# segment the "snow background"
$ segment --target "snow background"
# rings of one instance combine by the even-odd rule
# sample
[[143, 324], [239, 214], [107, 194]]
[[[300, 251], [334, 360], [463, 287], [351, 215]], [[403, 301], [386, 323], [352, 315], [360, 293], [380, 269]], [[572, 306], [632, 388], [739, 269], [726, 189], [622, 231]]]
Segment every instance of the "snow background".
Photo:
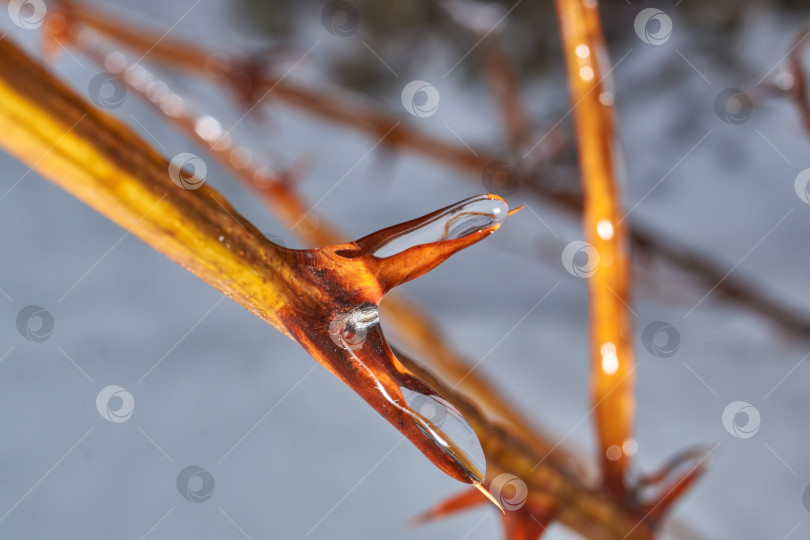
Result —
[[[0, 431], [0, 535], [4, 538], [443, 538], [492, 539], [501, 535], [496, 511], [484, 508], [414, 530], [406, 526], [407, 519], [463, 487], [435, 469], [362, 401], [288, 339], [174, 264], [10, 157], [2, 155], [1, 193], [23, 178], [0, 202], [0, 288]], [[794, 178], [810, 164], [807, 141], [788, 102], [768, 101], [742, 126], [725, 124], [714, 112], [714, 98], [725, 87], [750, 87], [780, 62], [804, 21], [764, 4], [748, 10], [743, 27], [729, 47], [743, 66], [717, 65], [700, 34], [710, 29], [679, 26], [679, 8], [668, 6], [676, 31], [664, 46], [650, 46], [637, 39], [628, 20], [627, 38], [611, 51], [614, 61], [633, 49], [616, 70], [619, 122], [626, 159], [625, 203], [636, 220], [711, 255], [735, 273], [749, 277], [781, 301], [807, 310], [810, 208], [794, 194]], [[808, 415], [810, 366], [802, 361], [808, 346], [786, 337], [761, 318], [710, 297], [684, 319], [708, 289], [671, 272], [638, 285], [636, 302], [638, 355], [638, 471], [651, 471], [688, 445], [722, 443], [707, 475], [676, 508], [675, 514], [708, 538], [803, 538], [810, 524], [801, 496], [810, 482]], [[587, 420], [587, 293], [584, 282], [565, 273], [558, 259], [564, 245], [581, 237], [577, 221], [518, 193], [509, 202], [529, 204], [550, 229], [529, 212], [518, 213], [497, 234], [402, 288], [429, 309], [453, 344], [475, 362], [500, 341], [545, 293], [560, 284], [480, 365], [537, 422], [593, 453], [592, 427]], [[403, 154], [387, 170], [374, 154], [357, 166], [317, 208], [353, 238], [484, 191], [483, 186], [439, 165]], [[301, 189], [310, 201], [318, 201], [374, 144], [369, 138], [282, 107], [274, 109], [259, 143], [290, 160], [306, 154], [317, 158]], [[439, 54], [424, 61], [422, 79], [436, 83], [442, 101], [435, 117], [406, 120], [454, 141], [445, 121], [472, 146], [497, 140], [499, 122], [486, 92], [460, 77], [439, 78], [458, 59]], [[208, 44], [247, 42], [228, 2], [208, 0], [193, 8], [173, 32]], [[248, 219], [292, 245], [300, 245], [251, 194], [232, 182], [208, 159], [208, 178]], [[166, 156], [197, 149], [170, 130], [133, 95], [114, 113], [160, 144]], [[98, 391], [114, 383], [135, 395], [135, 414], [125, 423], [106, 422], [94, 408]], [[762, 415], [760, 430], [750, 439], [733, 438], [720, 423], [724, 407], [738, 399], [753, 404]], [[654, 358], [641, 345], [641, 329], [656, 319], [671, 322], [680, 333], [680, 348], [671, 359]], [[180, 497], [174, 483], [179, 471], [190, 464], [206, 468], [217, 482], [211, 499], [198, 505]], [[16, 314], [29, 303], [45, 307], [55, 318], [54, 334], [41, 344], [27, 341], [16, 331]], [[122, 13], [139, 13], [153, 28], [169, 28], [193, 3], [126, 0]], [[321, 58], [348, 43], [326, 32], [315, 16], [297, 45], [304, 51], [319, 38], [322, 42], [297, 76], [313, 81]], [[535, 113], [559, 106], [565, 76], [558, 70], [527, 84], [526, 95]], [[84, 58], [62, 55], [55, 69], [83, 94], [98, 69]], [[20, 30], [0, 15], [2, 30], [35, 52], [36, 32]], [[709, 131], [708, 137], [649, 194], [650, 189]], [[666, 90], [644, 91], [645, 84], [665, 78]], [[394, 92], [386, 106], [405, 117]], [[711, 83], [694, 71], [677, 52], [688, 58]], [[554, 539], [573, 535], [554, 527]]]

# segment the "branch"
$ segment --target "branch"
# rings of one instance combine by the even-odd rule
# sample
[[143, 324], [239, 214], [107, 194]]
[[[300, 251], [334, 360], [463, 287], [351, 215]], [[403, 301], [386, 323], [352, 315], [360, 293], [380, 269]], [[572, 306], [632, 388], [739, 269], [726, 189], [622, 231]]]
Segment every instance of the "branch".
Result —
[[[123, 62], [109, 68], [109, 74], [119, 77], [121, 83], [151, 106], [163, 119], [207, 152], [226, 170], [244, 185], [258, 193], [275, 215], [307, 244], [314, 247], [342, 243], [346, 237], [335, 227], [309, 207], [295, 190], [294, 180], [288, 173], [275, 171], [265, 168], [258, 170], [232, 158], [239, 153], [225, 135], [206, 139], [195, 129], [200, 118], [188, 107], [172, 109], [170, 115], [165, 104], [184, 101], [167, 87], [158, 95], [148, 92], [148, 84], [132, 83], [135, 78], [128, 76], [134, 65]], [[552, 437], [540, 431], [498, 391], [488, 379], [472, 368], [469, 362], [452, 349], [438, 330], [438, 326], [420, 307], [395, 292], [381, 306], [382, 316], [393, 326], [400, 338], [424, 360], [424, 364], [447, 381], [455, 381], [459, 390], [486, 411], [489, 417], [511, 425], [539, 452], [568, 465], [575, 472], [583, 467], [563, 450], [552, 442]], [[68, 25], [52, 24], [60, 29], [60, 33], [49, 37], [61, 40], [61, 45], [71, 45], [80, 50], [82, 54], [102, 68], [109, 52], [96, 42], [82, 42], [75, 37], [75, 29]]]
[[[488, 461], [487, 479], [490, 493], [503, 502], [506, 509], [503, 519], [507, 531], [533, 532], [536, 538], [544, 531], [534, 528], [538, 521], [545, 524], [551, 517], [587, 538], [598, 540], [650, 540], [654, 537], [652, 526], [645, 518], [642, 507], [632, 502], [618, 498], [602, 487], [592, 487], [544, 454], [535, 450], [507, 426], [488, 421], [474, 404], [407, 356], [398, 351], [398, 356], [406, 367], [456, 405], [478, 434]], [[475, 504], [475, 499], [462, 494], [417, 517], [420, 523], [470, 508]], [[493, 480], [508, 480], [509, 485], [500, 485]]]
[[[123, 46], [141, 54], [148, 52], [150, 58], [161, 63], [239, 90], [250, 107], [263, 99], [278, 101], [318, 117], [365, 133], [375, 139], [381, 138], [399, 121], [397, 117], [372, 108], [364, 101], [333, 90], [326, 92], [311, 88], [268, 74], [262, 66], [248, 59], [221, 54], [141, 28], [134, 28], [105, 15], [101, 15], [71, 0], [59, 0], [75, 23], [81, 23]], [[714, 287], [716, 295], [747, 308], [769, 320], [783, 330], [802, 340], [810, 331], [810, 315], [800, 312], [772, 298], [754, 283], [735, 274], [727, 275], [728, 269], [701, 253], [631, 219], [626, 226], [628, 237], [636, 257], [647, 254], [688, 273], [709, 287]], [[398, 123], [383, 142], [388, 147], [413, 152], [468, 174], [468, 178], [479, 181], [485, 168], [499, 156], [477, 149], [475, 155], [466, 148], [422, 132], [403, 123]], [[579, 217], [582, 211], [582, 200], [578, 194], [550, 190], [532, 171], [521, 170], [521, 186], [537, 198]]]
[[503, 130], [509, 143], [509, 150], [517, 156], [527, 146], [531, 132], [531, 118], [525, 105], [515, 67], [501, 45], [501, 33], [497, 30], [500, 21], [506, 14], [505, 9], [494, 3], [486, 3], [464, 0], [438, 0], [438, 5], [461, 27], [468, 33], [478, 47], [483, 65], [484, 75], [496, 102]]
[[[486, 466], [479, 443], [464, 419], [435, 391], [402, 366], [388, 346], [380, 328], [377, 307], [382, 295], [393, 286], [423, 274], [459, 250], [476, 243], [497, 229], [507, 214], [506, 202], [495, 196], [478, 196], [417, 219], [379, 231], [352, 243], [311, 250], [288, 250], [269, 241], [218, 193], [182, 167], [169, 162], [122, 123], [88, 104], [6, 39], [0, 41], [0, 129], [4, 133], [0, 145], [17, 158], [301, 344], [317, 360], [367, 401], [376, 411], [399, 430], [439, 468], [461, 482], [481, 484]], [[426, 402], [438, 404], [454, 420], [449, 433], [433, 423], [419, 409]]]
[[623, 450], [632, 439], [635, 403], [634, 393], [635, 367], [633, 355], [632, 328], [628, 306], [631, 293], [631, 281], [626, 229], [622, 222], [622, 211], [616, 169], [613, 94], [603, 81], [609, 74], [597, 2], [590, 0], [555, 0], [557, 8], [577, 136], [584, 195], [583, 227], [585, 239], [596, 251], [588, 256], [598, 257], [598, 264], [588, 279], [591, 298], [591, 395], [604, 481], [607, 488], [621, 498], [627, 495], [625, 480], [631, 457]]
[[801, 56], [807, 43], [805, 40], [810, 29], [807, 25], [800, 32], [792, 44], [789, 54], [789, 63], [790, 71], [793, 77], [793, 83], [787, 92], [788, 96], [792, 99], [799, 113], [803, 129], [808, 136], [810, 136], [810, 96], [808, 96], [808, 86], [806, 74], [801, 61]]

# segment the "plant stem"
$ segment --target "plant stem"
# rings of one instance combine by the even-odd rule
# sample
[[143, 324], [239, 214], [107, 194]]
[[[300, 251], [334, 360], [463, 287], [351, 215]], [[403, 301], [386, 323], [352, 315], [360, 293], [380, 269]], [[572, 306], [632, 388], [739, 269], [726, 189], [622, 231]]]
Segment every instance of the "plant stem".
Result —
[[613, 89], [606, 84], [610, 71], [596, 0], [555, 0], [560, 28], [576, 131], [583, 188], [583, 227], [585, 239], [595, 249], [588, 257], [598, 257], [598, 265], [588, 279], [590, 294], [591, 401], [599, 445], [604, 484], [621, 499], [626, 496], [626, 476], [630, 463], [630, 455], [626, 450], [632, 438], [635, 404], [634, 390], [635, 370], [630, 312], [631, 279], [626, 227], [623, 222], [619, 184], [616, 175], [617, 157], [614, 153], [617, 146], [614, 129]]

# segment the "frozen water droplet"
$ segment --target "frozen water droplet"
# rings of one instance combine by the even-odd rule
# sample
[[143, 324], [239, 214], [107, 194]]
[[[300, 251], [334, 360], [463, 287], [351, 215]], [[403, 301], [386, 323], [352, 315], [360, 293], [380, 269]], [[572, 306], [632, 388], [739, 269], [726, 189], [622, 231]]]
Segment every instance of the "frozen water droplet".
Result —
[[334, 317], [330, 323], [329, 328], [329, 334], [333, 342], [341, 348], [349, 350], [356, 350], [363, 346], [369, 329], [379, 322], [379, 311], [377, 305], [368, 305], [360, 308], [339, 314]]
[[473, 481], [479, 483], [483, 482], [486, 474], [486, 459], [478, 438], [474, 430], [458, 410], [451, 403], [436, 395], [427, 395], [402, 387], [401, 390], [408, 406], [409, 411], [423, 432], [432, 439], [467, 472]]
[[388, 239], [370, 252], [379, 259], [395, 255], [415, 246], [447, 240], [462, 238], [481, 230], [501, 223], [508, 214], [508, 205], [501, 199], [495, 199], [483, 195], [465, 200], [426, 221], [419, 223], [412, 228], [404, 231]]

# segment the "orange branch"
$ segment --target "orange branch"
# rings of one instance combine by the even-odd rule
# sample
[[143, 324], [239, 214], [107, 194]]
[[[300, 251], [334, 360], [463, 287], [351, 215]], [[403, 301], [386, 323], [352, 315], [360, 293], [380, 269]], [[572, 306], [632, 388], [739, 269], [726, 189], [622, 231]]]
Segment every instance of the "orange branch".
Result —
[[[239, 152], [226, 137], [219, 136], [204, 138], [196, 129], [200, 118], [187, 106], [168, 111], [163, 103], [183, 101], [181, 97], [174, 94], [166, 87], [157, 97], [147, 91], [145, 84], [127, 82], [134, 79], [126, 75], [132, 67], [124, 62], [110, 68], [110, 74], [119, 77], [121, 83], [153, 107], [158, 114], [215, 158], [219, 164], [247, 187], [257, 192], [280, 220], [310, 246], [314, 247], [342, 243], [346, 237], [310, 208], [295, 191], [292, 179], [286, 174], [267, 169], [257, 170], [234, 158]], [[427, 314], [401, 295], [393, 294], [381, 305], [382, 316], [394, 326], [399, 337], [421, 357], [425, 359], [425, 363], [446, 380], [457, 381], [459, 389], [485, 410], [491, 418], [511, 424], [529, 440], [533, 442], [536, 451], [555, 455], [573, 465], [573, 458], [554, 445], [550, 436], [540, 433], [536, 427], [498, 392], [490, 382], [449, 346]], [[50, 27], [59, 29], [59, 33], [49, 35], [65, 44], [73, 45], [96, 64], [103, 67], [108, 52], [96, 42], [83, 43], [75, 37], [75, 29], [66, 24], [54, 23]], [[49, 16], [48, 22], [62, 14], [54, 13]]]
[[[441, 470], [461, 482], [480, 484], [485, 478], [486, 461], [478, 441], [465, 419], [439, 394], [400, 363], [388, 345], [379, 323], [378, 306], [381, 297], [394, 286], [424, 274], [453, 254], [494, 233], [509, 213], [507, 204], [497, 196], [479, 196], [410, 221], [371, 234], [354, 242], [308, 250], [290, 250], [269, 241], [198, 175], [163, 157], [122, 122], [93, 107], [5, 38], [0, 45], [0, 145], [11, 154], [133, 234], [301, 344], [308, 353], [353, 390], [406, 437]], [[422, 409], [428, 404], [441, 409], [454, 420], [445, 427], [432, 423]]]
[[[613, 497], [608, 491], [591, 489], [577, 473], [577, 464], [563, 452], [553, 450], [547, 438], [542, 436], [492, 388], [486, 379], [475, 372], [469, 373], [469, 365], [448, 347], [429, 320], [414, 307], [401, 299], [391, 298], [383, 308], [385, 318], [396, 323], [408, 343], [429, 361], [418, 365], [404, 355], [397, 355], [402, 366], [419, 377], [458, 407], [479, 435], [490, 463], [488, 479], [502, 473], [515, 474], [526, 480], [529, 490], [526, 505], [517, 513], [506, 515], [505, 522], [508, 533], [514, 538], [530, 538], [543, 532], [546, 523], [555, 517], [576, 530], [595, 538], [625, 537], [648, 539], [661, 514], [691, 481], [678, 481], [668, 500], [655, 501], [655, 520], [644, 517], [632, 500]], [[323, 220], [313, 213], [295, 192], [287, 175], [268, 172], [260, 174], [232, 157], [238, 151], [225, 139], [204, 138], [194, 129], [198, 119], [187, 107], [170, 114], [136, 85], [129, 84], [131, 90], [147, 99], [166, 120], [205, 149], [240, 180], [261, 193], [264, 199], [287, 225], [300, 223], [296, 230], [308, 243], [315, 245], [338, 244], [342, 237]], [[459, 510], [484, 500], [476, 490], [443, 506], [433, 517]], [[103, 62], [105, 50], [84, 45], [78, 47], [95, 62]], [[299, 337], [315, 355], [322, 346], [305, 336]], [[62, 26], [62, 34], [54, 37], [73, 43], [68, 26]], [[422, 368], [427, 364], [441, 376], [437, 380]], [[465, 397], [484, 409], [487, 419], [482, 417]], [[464, 382], [453, 390], [440, 380]], [[120, 66], [121, 80], [126, 81], [127, 66]], [[339, 251], [355, 249], [345, 245]], [[498, 421], [506, 421], [502, 427]]]
[[632, 327], [628, 308], [631, 292], [631, 281], [626, 229], [623, 223], [616, 169], [613, 99], [612, 89], [605, 86], [605, 79], [610, 73], [596, 0], [556, 0], [576, 129], [584, 195], [583, 224], [585, 240], [594, 247], [599, 258], [599, 264], [588, 280], [590, 295], [591, 398], [605, 486], [621, 498], [626, 495], [626, 474], [630, 464], [630, 457], [624, 450], [632, 436], [634, 417], [634, 363], [632, 345]]
[[[123, 46], [165, 64], [212, 80], [220, 84], [228, 82], [242, 91], [247, 102], [252, 106], [264, 96], [331, 122], [360, 131], [378, 140], [391, 130], [384, 143], [387, 147], [410, 151], [466, 173], [470, 179], [480, 180], [483, 171], [491, 163], [498, 160], [498, 155], [480, 150], [475, 155], [466, 148], [448, 142], [401, 123], [392, 128], [399, 119], [395, 116], [373, 108], [367, 103], [341, 92], [319, 90], [266, 74], [262, 66], [250, 61], [210, 50], [143, 29], [133, 28], [106, 15], [98, 14], [72, 0], [59, 0], [55, 3], [67, 10], [75, 22], [82, 23]], [[803, 339], [810, 331], [810, 316], [775, 300], [754, 283], [736, 275], [727, 275], [728, 268], [716, 263], [704, 254], [662, 236], [631, 221], [627, 226], [627, 234], [636, 254], [650, 254], [695, 276], [710, 287], [715, 287], [717, 296], [739, 304], [768, 319], [785, 331]], [[582, 210], [582, 201], [578, 194], [551, 190], [530, 171], [521, 170], [521, 186], [539, 198], [577, 216]]]

